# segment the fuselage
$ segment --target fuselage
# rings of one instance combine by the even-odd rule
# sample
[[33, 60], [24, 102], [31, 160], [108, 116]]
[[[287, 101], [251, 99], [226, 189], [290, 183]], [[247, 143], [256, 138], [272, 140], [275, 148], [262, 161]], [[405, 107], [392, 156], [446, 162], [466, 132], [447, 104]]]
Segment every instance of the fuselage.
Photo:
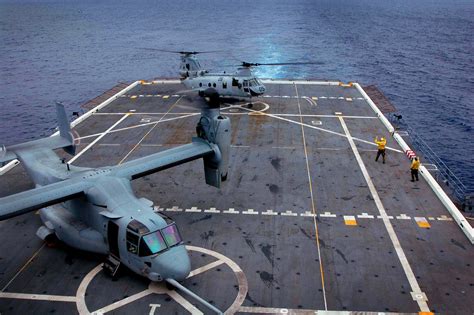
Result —
[[170, 220], [154, 212], [153, 203], [145, 198], [137, 198], [134, 194], [129, 179], [117, 177], [107, 167], [95, 169], [81, 168], [70, 166], [68, 170], [65, 164], [61, 164], [59, 157], [51, 159], [53, 152], [51, 151], [45, 155], [45, 164], [35, 166], [27, 169], [36, 183], [41, 186], [68, 179], [79, 177], [85, 180], [94, 182], [94, 186], [88, 190], [84, 196], [49, 207], [40, 210], [40, 216], [44, 224], [41, 228], [46, 236], [53, 233], [62, 241], [68, 245], [83, 250], [103, 254], [109, 254], [114, 256], [133, 271], [154, 281], [159, 281], [169, 278], [177, 280], [184, 280], [190, 271], [190, 261], [176, 224]]

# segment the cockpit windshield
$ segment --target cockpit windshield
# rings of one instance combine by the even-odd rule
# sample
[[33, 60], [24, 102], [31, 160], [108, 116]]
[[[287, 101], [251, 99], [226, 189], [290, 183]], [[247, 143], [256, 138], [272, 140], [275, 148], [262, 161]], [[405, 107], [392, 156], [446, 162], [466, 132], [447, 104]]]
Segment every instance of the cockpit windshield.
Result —
[[250, 86], [258, 86], [259, 84], [259, 82], [255, 79], [251, 79], [249, 82]]
[[176, 226], [177, 225], [173, 223], [162, 229], [148, 234], [141, 237], [140, 243], [139, 256], [148, 256], [156, 254], [166, 249], [174, 246], [181, 243], [182, 239]]

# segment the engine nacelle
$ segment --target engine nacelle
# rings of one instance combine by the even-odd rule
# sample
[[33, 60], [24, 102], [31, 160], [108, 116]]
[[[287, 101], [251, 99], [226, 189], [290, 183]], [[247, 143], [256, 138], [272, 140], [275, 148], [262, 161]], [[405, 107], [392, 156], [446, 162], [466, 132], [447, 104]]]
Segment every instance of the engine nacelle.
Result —
[[219, 188], [221, 181], [225, 181], [227, 177], [229, 161], [229, 155], [231, 139], [231, 126], [229, 118], [220, 114], [220, 110], [218, 106], [217, 108], [206, 108], [201, 111], [201, 118], [196, 128], [198, 137], [206, 140], [212, 144], [216, 145], [215, 154], [204, 158], [204, 166], [206, 182], [208, 184]]

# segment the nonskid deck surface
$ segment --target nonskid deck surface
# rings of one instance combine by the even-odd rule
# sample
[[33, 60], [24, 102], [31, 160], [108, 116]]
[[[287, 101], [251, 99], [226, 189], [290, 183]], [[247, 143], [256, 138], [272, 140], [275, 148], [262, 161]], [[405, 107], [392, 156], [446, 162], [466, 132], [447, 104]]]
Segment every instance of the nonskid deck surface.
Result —
[[[424, 180], [412, 183], [409, 176], [409, 161], [359, 92], [353, 87], [289, 84], [267, 84], [267, 96], [253, 100], [253, 107], [241, 106], [244, 102], [225, 103], [221, 111], [231, 118], [233, 130], [229, 178], [220, 191], [204, 184], [202, 162], [196, 161], [132, 182], [137, 195], [154, 201], [156, 210], [164, 212], [176, 221], [190, 252], [194, 272], [183, 284], [219, 308], [230, 312], [314, 314], [315, 310], [416, 313], [427, 310], [443, 313], [470, 314], [474, 308], [473, 248]], [[45, 246], [34, 234], [40, 223], [39, 216], [32, 213], [0, 223], [1, 246], [0, 273], [0, 310], [2, 314], [31, 312], [38, 313], [110, 312], [121, 313], [164, 313], [209, 312], [200, 305], [182, 295], [126, 271], [115, 282], [104, 275], [99, 266], [102, 258], [62, 246], [52, 248]], [[75, 127], [82, 139], [74, 165], [94, 167], [116, 164], [189, 142], [194, 133], [202, 100], [194, 94], [183, 94], [181, 84], [153, 84], [137, 86]], [[30, 188], [31, 184], [20, 165], [1, 178], [0, 193], [4, 195]], [[375, 136], [388, 138], [387, 164], [374, 161], [376, 148], [372, 143]]]

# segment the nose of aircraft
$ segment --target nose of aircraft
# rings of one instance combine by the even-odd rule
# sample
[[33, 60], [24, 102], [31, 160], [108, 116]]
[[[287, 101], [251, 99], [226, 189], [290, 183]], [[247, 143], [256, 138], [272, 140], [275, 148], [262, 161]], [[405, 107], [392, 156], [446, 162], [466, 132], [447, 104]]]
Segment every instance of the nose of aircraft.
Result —
[[[154, 258], [152, 262], [152, 272], [153, 278], [157, 274], [161, 275], [161, 279], [165, 279], [170, 278], [180, 281], [184, 280], [189, 274], [191, 269], [190, 261], [188, 253], [184, 245], [179, 245], [181, 246], [176, 246], [161, 254]], [[153, 281], [156, 281], [156, 279], [149, 278]]]

